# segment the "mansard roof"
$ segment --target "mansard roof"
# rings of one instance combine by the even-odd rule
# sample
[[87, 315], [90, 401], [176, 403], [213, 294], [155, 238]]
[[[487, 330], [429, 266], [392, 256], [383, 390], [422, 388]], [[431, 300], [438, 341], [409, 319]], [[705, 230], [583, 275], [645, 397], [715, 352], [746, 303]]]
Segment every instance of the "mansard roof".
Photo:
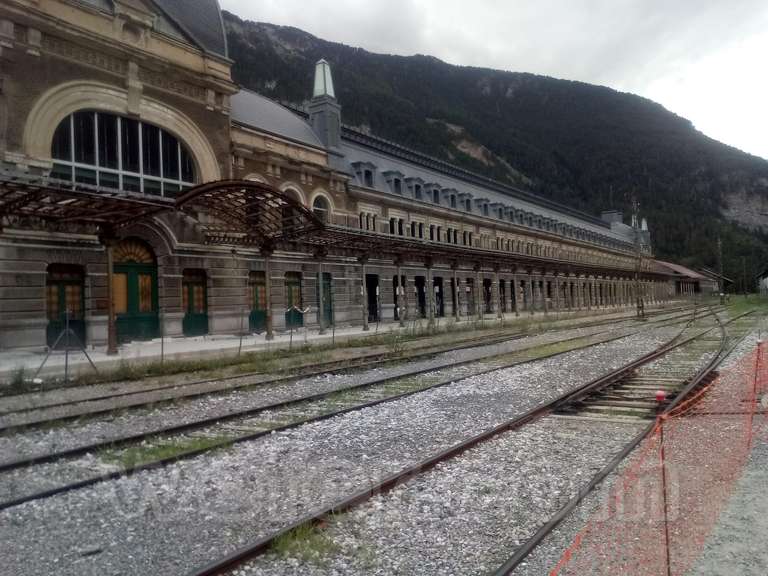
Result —
[[155, 4], [204, 51], [224, 57], [228, 57], [227, 41], [218, 0], [154, 0]]
[[231, 117], [235, 122], [306, 145], [318, 148], [323, 148], [322, 143], [307, 121], [302, 117], [282, 105], [255, 92], [243, 89], [231, 97]]

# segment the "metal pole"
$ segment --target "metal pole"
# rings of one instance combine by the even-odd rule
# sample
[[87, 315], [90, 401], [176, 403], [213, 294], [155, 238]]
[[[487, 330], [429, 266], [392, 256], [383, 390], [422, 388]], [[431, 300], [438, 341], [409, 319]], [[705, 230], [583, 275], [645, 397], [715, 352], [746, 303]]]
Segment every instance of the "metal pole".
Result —
[[267, 251], [263, 251], [265, 274], [265, 297], [266, 319], [266, 331], [265, 340], [269, 341], [274, 339], [273, 321], [271, 289], [271, 252]]
[[69, 381], [68, 375], [69, 363], [69, 347], [70, 341], [69, 337], [70, 331], [69, 315], [69, 311], [67, 308], [65, 311], [65, 376], [64, 381], [67, 382]]
[[118, 351], [117, 346], [116, 321], [114, 302], [114, 273], [113, 250], [113, 241], [110, 239], [106, 241], [107, 271], [107, 282], [108, 296], [107, 300], [108, 312], [108, 324], [107, 355], [116, 355]]
[[247, 312], [243, 309], [241, 313], [240, 324], [240, 335], [237, 356], [239, 358], [241, 354], [244, 334], [244, 317]]
[[161, 308], [159, 312], [160, 333], [161, 341], [161, 352], [160, 363], [162, 367], [164, 363], [164, 309]]
[[318, 266], [319, 271], [318, 274], [318, 312], [319, 334], [322, 335], [326, 332], [325, 326], [324, 309], [324, 302], [325, 298], [324, 291], [324, 282], [323, 263], [322, 259], [319, 259]]

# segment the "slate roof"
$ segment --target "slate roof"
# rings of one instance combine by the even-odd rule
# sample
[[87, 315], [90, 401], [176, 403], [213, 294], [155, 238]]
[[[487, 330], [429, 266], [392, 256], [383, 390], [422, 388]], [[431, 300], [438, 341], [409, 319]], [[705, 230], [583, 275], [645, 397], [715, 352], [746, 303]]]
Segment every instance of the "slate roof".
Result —
[[227, 41], [218, 0], [154, 0], [156, 5], [203, 50], [224, 57], [228, 57]]
[[704, 279], [703, 275], [695, 271], [683, 266], [678, 264], [672, 263], [666, 261], [656, 260], [656, 262], [667, 268], [673, 272], [677, 276], [681, 276], [685, 277], [689, 279], [700, 280]]
[[323, 144], [305, 119], [278, 103], [252, 91], [243, 89], [231, 97], [231, 117], [235, 122], [261, 130], [306, 145], [323, 149]]

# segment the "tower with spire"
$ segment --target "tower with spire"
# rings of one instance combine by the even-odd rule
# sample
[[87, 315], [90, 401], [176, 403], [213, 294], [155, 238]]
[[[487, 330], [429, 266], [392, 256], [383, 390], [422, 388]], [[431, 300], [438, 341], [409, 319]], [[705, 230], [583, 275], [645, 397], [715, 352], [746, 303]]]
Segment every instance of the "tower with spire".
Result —
[[336, 100], [330, 65], [326, 60], [320, 59], [315, 66], [313, 94], [309, 104], [309, 112], [310, 122], [315, 132], [326, 147], [331, 150], [336, 150], [340, 147], [341, 125], [341, 107]]

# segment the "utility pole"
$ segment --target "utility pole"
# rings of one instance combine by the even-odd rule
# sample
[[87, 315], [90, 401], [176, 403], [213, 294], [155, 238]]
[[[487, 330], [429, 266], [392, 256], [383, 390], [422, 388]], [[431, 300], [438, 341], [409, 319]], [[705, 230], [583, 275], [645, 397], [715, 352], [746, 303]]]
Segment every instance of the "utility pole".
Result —
[[717, 242], [717, 247], [718, 251], [717, 255], [718, 263], [718, 273], [719, 271], [718, 285], [719, 299], [720, 305], [724, 305], [725, 296], [724, 292], [723, 269], [722, 246], [722, 242], [721, 237], [718, 233]]
[[643, 296], [641, 291], [640, 274], [642, 266], [642, 252], [639, 222], [639, 212], [637, 199], [633, 195], [632, 202], [633, 207], [632, 224], [634, 230], [635, 248], [636, 261], [635, 272], [635, 277], [636, 313], [638, 319], [642, 319], [645, 317]]
[[743, 292], [745, 299], [747, 296], [747, 288], [746, 265], [746, 260], [745, 256], [742, 256], [742, 286]]

